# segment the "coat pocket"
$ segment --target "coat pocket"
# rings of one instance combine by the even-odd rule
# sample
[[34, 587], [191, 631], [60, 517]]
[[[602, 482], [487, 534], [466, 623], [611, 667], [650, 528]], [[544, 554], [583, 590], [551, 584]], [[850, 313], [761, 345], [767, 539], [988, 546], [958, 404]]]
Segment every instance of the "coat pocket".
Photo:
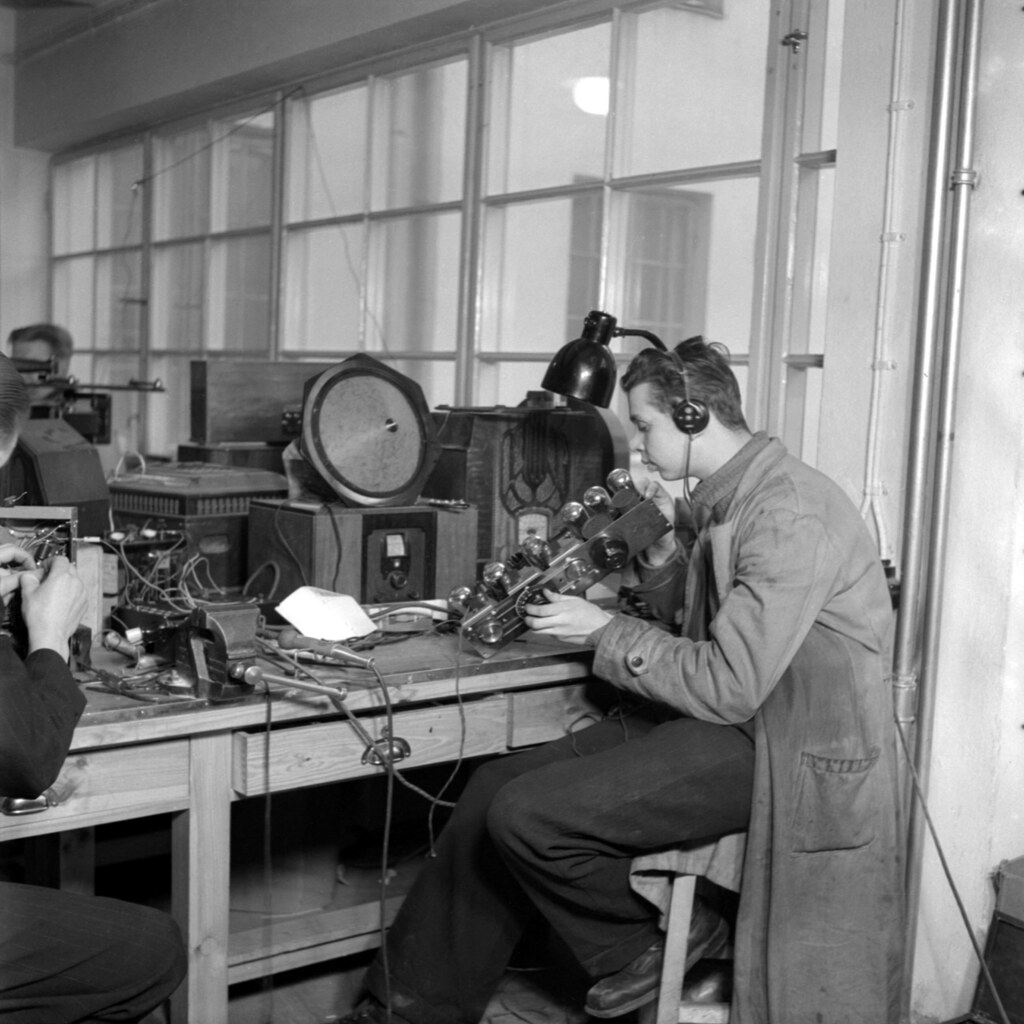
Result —
[[873, 799], [872, 770], [878, 759], [878, 750], [867, 758], [853, 759], [829, 758], [805, 752], [801, 755], [792, 822], [792, 848], [794, 852], [816, 852], [858, 848], [867, 845], [875, 838], [876, 828], [877, 801]]

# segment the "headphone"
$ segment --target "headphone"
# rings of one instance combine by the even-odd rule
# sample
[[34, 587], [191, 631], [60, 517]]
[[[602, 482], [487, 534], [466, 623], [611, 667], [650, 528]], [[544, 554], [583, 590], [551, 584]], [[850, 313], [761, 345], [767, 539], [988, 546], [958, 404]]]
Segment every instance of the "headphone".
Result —
[[683, 398], [673, 407], [671, 415], [675, 426], [682, 432], [691, 437], [705, 431], [711, 418], [707, 403], [687, 397], [687, 385], [683, 360], [678, 353], [679, 349], [692, 343], [705, 344], [703, 336], [699, 335], [684, 340], [669, 353], [678, 370], [683, 390]]

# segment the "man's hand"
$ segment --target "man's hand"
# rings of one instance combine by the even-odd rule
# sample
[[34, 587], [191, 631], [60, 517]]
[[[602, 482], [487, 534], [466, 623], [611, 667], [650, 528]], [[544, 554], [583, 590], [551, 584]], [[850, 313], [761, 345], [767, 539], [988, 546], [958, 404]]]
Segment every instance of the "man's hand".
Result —
[[655, 567], [665, 564], [675, 555], [676, 549], [675, 531], [676, 507], [674, 498], [656, 481], [648, 480], [642, 492], [643, 499], [653, 499], [657, 508], [674, 527], [646, 549], [643, 554], [645, 560], [650, 566]]
[[556, 637], [567, 642], [584, 645], [591, 634], [611, 620], [612, 615], [583, 598], [565, 595], [545, 589], [544, 594], [549, 604], [527, 604], [525, 620], [528, 626], [542, 635]]
[[26, 571], [35, 569], [35, 562], [31, 554], [23, 548], [13, 544], [2, 544], [0, 548], [0, 598], [4, 605], [8, 604], [10, 597], [20, 586], [19, 579], [21, 574]]
[[22, 615], [27, 629], [29, 653], [39, 649], [53, 649], [67, 659], [69, 652], [68, 640], [82, 620], [87, 608], [85, 588], [74, 567], [65, 556], [54, 556], [43, 580], [35, 572], [24, 572], [19, 575]]

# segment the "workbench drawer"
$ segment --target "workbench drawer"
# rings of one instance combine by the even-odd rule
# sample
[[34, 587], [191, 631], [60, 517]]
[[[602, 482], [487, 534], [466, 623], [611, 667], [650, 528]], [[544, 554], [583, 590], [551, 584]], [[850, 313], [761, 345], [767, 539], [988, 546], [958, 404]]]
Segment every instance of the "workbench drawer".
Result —
[[512, 692], [508, 694], [509, 708], [508, 722], [509, 728], [507, 744], [510, 750], [554, 740], [599, 720], [602, 714], [599, 708], [588, 697], [591, 688], [589, 682], [552, 688]]
[[189, 804], [189, 740], [181, 740], [73, 753], [68, 756], [57, 780], [47, 792], [49, 806], [37, 812], [15, 815], [0, 815], [0, 841], [74, 828], [88, 827], [107, 822], [184, 809]]
[[[285, 790], [381, 773], [382, 769], [363, 739], [348, 719], [337, 719], [327, 722], [273, 729], [268, 736], [267, 731], [235, 733], [233, 757], [233, 788], [238, 796], [252, 796], [271, 791]], [[396, 749], [404, 741], [410, 753], [395, 762], [400, 769], [502, 752], [506, 749], [508, 705], [503, 695], [483, 699], [397, 712], [392, 716], [392, 739]], [[375, 743], [383, 740], [388, 722], [384, 715], [359, 717], [360, 726]]]

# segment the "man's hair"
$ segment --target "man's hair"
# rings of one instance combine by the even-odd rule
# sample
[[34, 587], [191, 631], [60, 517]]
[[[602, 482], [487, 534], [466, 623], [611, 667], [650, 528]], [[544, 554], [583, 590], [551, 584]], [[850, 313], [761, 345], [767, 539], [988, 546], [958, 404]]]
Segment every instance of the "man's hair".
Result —
[[0, 353], [0, 445], [6, 446], [16, 439], [29, 412], [30, 404], [28, 392], [21, 376], [10, 359]]
[[731, 430], [749, 430], [743, 412], [739, 385], [729, 363], [729, 353], [725, 346], [696, 337], [679, 343], [671, 353], [652, 348], [642, 349], [630, 363], [622, 379], [622, 388], [627, 392], [641, 384], [649, 384], [652, 404], [661, 411], [670, 412], [683, 398], [703, 402], [723, 426]]
[[17, 342], [44, 341], [50, 344], [54, 357], [63, 362], [70, 360], [73, 350], [73, 342], [71, 334], [64, 328], [54, 324], [44, 323], [38, 323], [17, 328], [10, 333], [8, 340], [9, 346]]

